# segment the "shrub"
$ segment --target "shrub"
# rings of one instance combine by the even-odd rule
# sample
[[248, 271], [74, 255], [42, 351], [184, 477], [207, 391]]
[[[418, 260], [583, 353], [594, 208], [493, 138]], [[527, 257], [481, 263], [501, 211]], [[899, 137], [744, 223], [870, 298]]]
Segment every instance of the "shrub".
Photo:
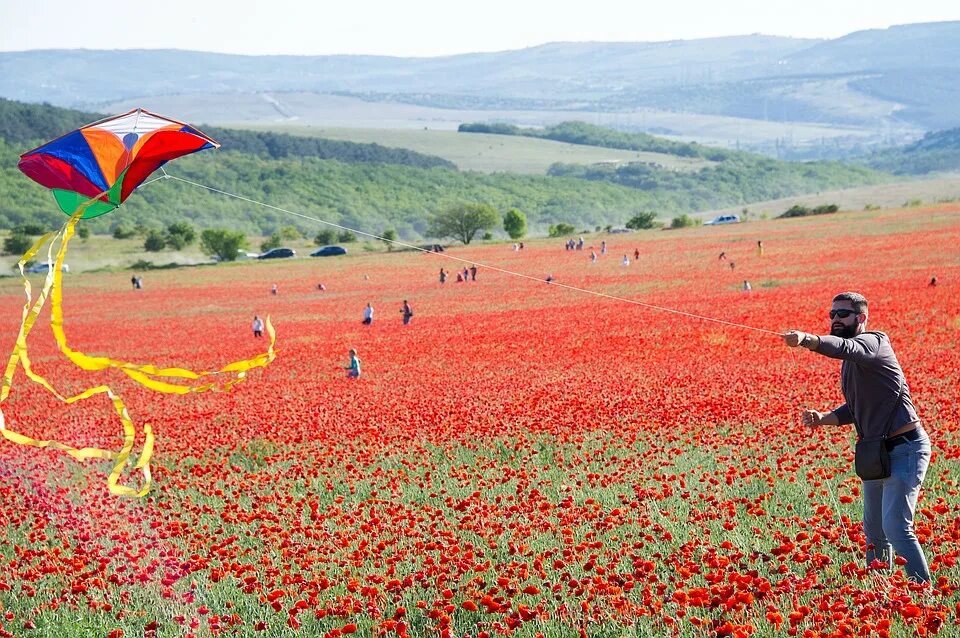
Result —
[[4, 238], [3, 246], [4, 254], [11, 255], [21, 255], [27, 251], [33, 245], [33, 240], [29, 237], [21, 233], [14, 233], [5, 239]]
[[41, 224], [31, 222], [27, 222], [15, 226], [12, 231], [14, 234], [18, 234], [30, 236], [36, 236], [43, 235], [47, 229]]
[[332, 229], [326, 228], [318, 231], [314, 239], [315, 246], [323, 246], [331, 244], [336, 240], [336, 233]]
[[357, 239], [356, 235], [352, 232], [347, 230], [343, 230], [337, 236], [338, 242], [347, 243], [355, 242]]
[[696, 220], [688, 214], [683, 214], [673, 218], [671, 222], [671, 228], [675, 229], [691, 227], [697, 225]]
[[838, 205], [834, 204], [827, 205], [821, 205], [816, 207], [812, 209], [811, 213], [815, 215], [835, 213], [839, 210]]
[[147, 232], [143, 246], [145, 251], [158, 252], [164, 249], [166, 245], [166, 240], [163, 234], [158, 230], [152, 229]]
[[166, 233], [165, 240], [166, 244], [171, 248], [177, 250], [181, 250], [188, 245], [194, 242], [196, 238], [196, 231], [188, 222], [178, 222], [168, 226]]
[[809, 209], [805, 206], [798, 204], [792, 206], [779, 217], [783, 218], [800, 217], [809, 215]]
[[551, 225], [548, 229], [548, 233], [549, 237], [558, 237], [574, 233], [575, 227], [570, 224], [561, 222], [557, 224]]
[[779, 216], [779, 218], [789, 218], [834, 213], [839, 210], [839, 206], [835, 204], [826, 204], [817, 206], [812, 209], [800, 204], [796, 204]]
[[89, 227], [85, 225], [78, 225], [74, 228], [76, 228], [76, 234], [80, 239], [85, 240], [89, 238], [91, 233]]

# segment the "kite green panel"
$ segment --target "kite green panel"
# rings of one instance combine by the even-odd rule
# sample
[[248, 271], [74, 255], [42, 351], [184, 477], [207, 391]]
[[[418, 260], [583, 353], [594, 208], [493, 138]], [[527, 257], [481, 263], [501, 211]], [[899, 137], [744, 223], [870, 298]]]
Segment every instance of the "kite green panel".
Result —
[[[57, 202], [63, 212], [72, 216], [81, 206], [87, 202], [90, 198], [75, 192], [57, 189], [53, 189], [52, 191]], [[98, 200], [88, 206], [81, 218], [86, 219], [94, 218], [112, 211], [118, 207], [118, 204], [105, 202]]]

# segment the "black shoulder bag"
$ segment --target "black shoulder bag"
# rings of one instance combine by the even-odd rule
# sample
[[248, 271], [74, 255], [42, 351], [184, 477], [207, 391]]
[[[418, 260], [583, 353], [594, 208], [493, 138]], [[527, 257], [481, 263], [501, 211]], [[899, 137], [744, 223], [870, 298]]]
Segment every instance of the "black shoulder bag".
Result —
[[855, 472], [862, 480], [875, 480], [888, 478], [891, 474], [891, 463], [886, 443], [893, 420], [899, 408], [905, 384], [901, 381], [898, 395], [881, 438], [865, 439], [859, 425], [854, 422], [858, 435], [858, 439], [855, 446]]

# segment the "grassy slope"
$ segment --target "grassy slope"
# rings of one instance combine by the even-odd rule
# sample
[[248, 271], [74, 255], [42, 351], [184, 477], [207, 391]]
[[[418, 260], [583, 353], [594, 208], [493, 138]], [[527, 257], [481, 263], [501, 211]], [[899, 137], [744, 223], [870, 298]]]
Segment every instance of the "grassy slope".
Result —
[[257, 126], [255, 129], [363, 143], [376, 143], [390, 147], [406, 148], [422, 153], [439, 156], [454, 162], [462, 170], [472, 170], [484, 172], [511, 172], [527, 174], [545, 174], [548, 167], [555, 162], [586, 164], [608, 161], [628, 162], [633, 161], [654, 162], [669, 168], [680, 170], [697, 170], [711, 163], [703, 160], [683, 158], [665, 154], [638, 152], [570, 144], [548, 140], [485, 134], [461, 134], [453, 131], [405, 129], [326, 128], [290, 125]]
[[[923, 180], [907, 180], [893, 183], [872, 185], [757, 202], [745, 206], [751, 214], [776, 216], [795, 204], [814, 206], [825, 204], [837, 204], [843, 210], [860, 210], [869, 205], [887, 208], [896, 207], [918, 202], [927, 204], [960, 199], [960, 174], [953, 174], [935, 179]], [[739, 213], [744, 207], [740, 206], [704, 211], [701, 215], [706, 218], [719, 214], [730, 212]]]

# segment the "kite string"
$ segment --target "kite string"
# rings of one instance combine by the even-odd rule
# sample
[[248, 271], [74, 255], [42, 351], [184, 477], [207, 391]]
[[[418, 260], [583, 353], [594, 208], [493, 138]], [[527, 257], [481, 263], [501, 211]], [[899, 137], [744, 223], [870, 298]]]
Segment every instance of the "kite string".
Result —
[[[216, 193], [293, 216], [368, 237], [373, 239], [467, 264], [478, 264], [486, 269], [516, 277], [542, 282], [541, 278], [480, 262], [433, 251], [401, 241], [387, 238], [293, 211], [277, 206], [169, 174], [161, 168], [162, 176], [144, 183], [148, 184], [161, 179], [171, 179]], [[550, 281], [551, 285], [582, 293], [687, 317], [782, 337], [783, 334], [779, 332], [656, 305], [554, 281]]]

